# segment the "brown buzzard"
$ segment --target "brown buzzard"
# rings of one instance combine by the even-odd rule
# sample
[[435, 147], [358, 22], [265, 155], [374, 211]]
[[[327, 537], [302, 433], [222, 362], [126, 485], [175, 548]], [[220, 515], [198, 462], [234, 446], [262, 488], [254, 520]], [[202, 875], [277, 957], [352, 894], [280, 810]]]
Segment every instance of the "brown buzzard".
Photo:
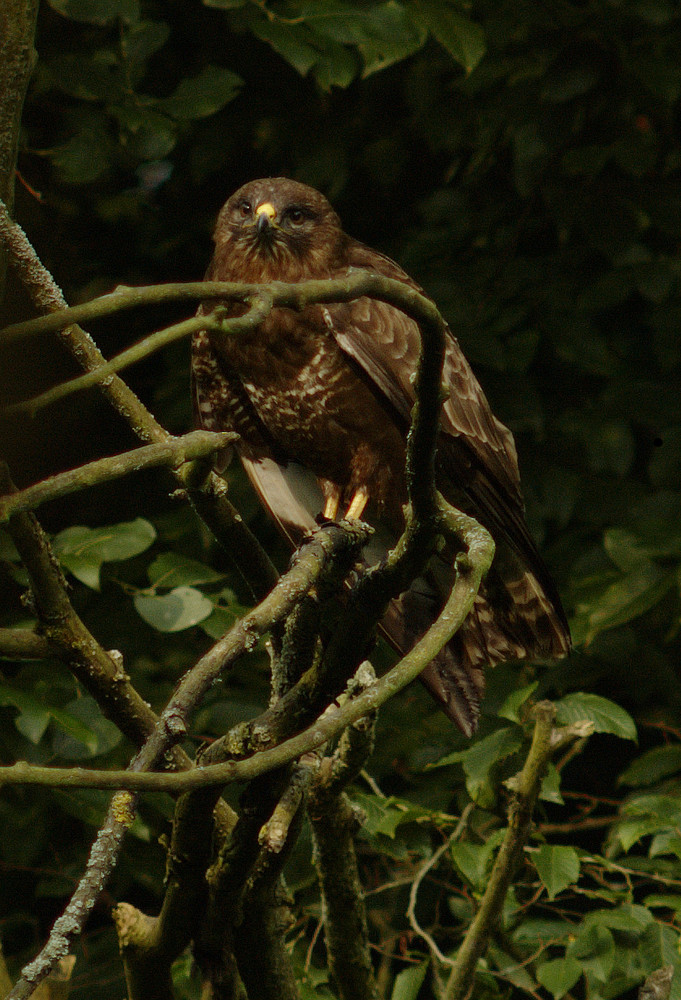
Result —
[[[300, 312], [279, 307], [251, 333], [235, 337], [196, 335], [193, 346], [193, 379], [196, 414], [202, 427], [239, 432], [236, 448], [262, 500], [292, 542], [297, 543], [323, 507], [326, 518], [361, 515], [368, 500], [392, 537], [403, 525], [402, 505], [406, 502], [405, 442], [414, 395], [411, 379], [421, 350], [418, 326], [396, 308], [368, 297], [342, 304], [313, 305]], [[515, 445], [511, 433], [496, 418], [453, 336], [448, 334], [443, 378], [449, 394], [443, 406], [437, 461], [439, 490], [455, 505], [478, 519], [493, 535], [497, 548], [493, 565], [473, 609], [458, 634], [422, 674], [422, 679], [454, 722], [469, 736], [475, 729], [484, 682], [483, 666], [513, 659], [563, 657], [570, 649], [569, 631], [556, 590], [525, 525]], [[340, 277], [355, 269], [367, 269], [419, 288], [393, 260], [347, 236], [327, 199], [312, 188], [285, 178], [268, 178], [247, 183], [228, 200], [217, 219], [214, 254], [206, 279], [258, 283]], [[405, 653], [436, 617], [452, 579], [451, 562], [434, 556], [422, 577], [388, 609], [382, 628], [395, 649]]]

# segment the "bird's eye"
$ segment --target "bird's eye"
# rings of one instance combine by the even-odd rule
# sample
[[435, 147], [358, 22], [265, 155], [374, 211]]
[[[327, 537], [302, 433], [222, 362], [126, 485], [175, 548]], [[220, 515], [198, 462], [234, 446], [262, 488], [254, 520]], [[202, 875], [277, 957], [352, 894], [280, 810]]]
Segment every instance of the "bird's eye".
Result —
[[306, 214], [302, 209], [296, 207], [288, 209], [287, 216], [290, 222], [295, 226], [301, 225], [306, 220]]
[[247, 200], [244, 200], [239, 203], [238, 210], [241, 217], [246, 218], [250, 216], [252, 212], [252, 206], [251, 202]]

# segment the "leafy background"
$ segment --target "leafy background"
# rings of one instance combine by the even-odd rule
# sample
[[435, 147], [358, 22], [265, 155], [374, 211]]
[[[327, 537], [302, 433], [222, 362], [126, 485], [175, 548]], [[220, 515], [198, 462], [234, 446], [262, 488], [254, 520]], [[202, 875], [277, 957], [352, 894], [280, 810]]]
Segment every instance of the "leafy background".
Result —
[[[576, 650], [568, 665], [494, 671], [480, 737], [468, 748], [415, 689], [384, 711], [371, 771], [387, 799], [366, 785], [356, 793], [368, 817], [361, 849], [385, 995], [428, 995], [425, 952], [405, 921], [407, 881], [469, 801], [476, 802], [468, 836], [451, 850], [451, 868], [421, 889], [419, 916], [451, 949], [484, 882], [505, 810], [499, 782], [516, 768], [524, 746], [523, 697], [563, 697], [561, 712], [597, 717], [599, 734], [549, 776], [538, 830], [478, 987], [481, 996], [528, 990], [538, 995], [612, 997], [630, 990], [646, 972], [677, 957], [681, 902], [679, 604], [681, 575], [680, 168], [681, 18], [672, 0], [546, 0], [542, 3], [428, 0], [316, 2], [54, 0], [41, 6], [37, 44], [39, 59], [24, 113], [16, 214], [72, 304], [122, 285], [197, 279], [209, 261], [212, 220], [229, 193], [249, 178], [283, 173], [319, 187], [334, 201], [349, 232], [395, 257], [425, 286], [448, 318], [496, 411], [516, 434], [531, 527], [542, 544], [571, 615]], [[175, 500], [163, 475], [151, 473], [44, 508], [79, 611], [107, 648], [122, 649], [136, 684], [155, 707], [163, 703], [178, 676], [248, 603], [248, 590]], [[1, 936], [16, 965], [33, 953], [72, 888], [107, 800], [98, 794], [7, 789], [0, 800]], [[58, 663], [3, 664], [0, 693], [2, 757], [44, 762], [90, 760], [100, 767], [125, 760], [128, 750]], [[20, 485], [132, 445], [132, 439], [93, 391], [33, 420], [2, 424], [2, 448]], [[75, 996], [118, 997], [123, 990], [106, 905], [121, 897], [153, 911], [163, 876], [162, 854], [155, 841], [170, 817], [170, 800], [149, 796], [123, 863], [79, 951]], [[128, 373], [132, 385], [171, 431], [189, 428], [187, 345], [179, 345]], [[24, 398], [73, 373], [70, 362], [48, 338], [0, 351], [0, 393], [9, 400]], [[266, 700], [266, 676], [251, 663], [223, 690], [213, 692], [195, 722], [197, 736], [216, 735]], [[288, 873], [298, 904], [297, 953], [304, 964], [318, 911], [307, 845], [303, 838]], [[183, 312], [152, 310], [92, 328], [103, 351], [113, 353]], [[3, 625], [31, 620], [20, 599], [24, 580], [11, 546], [2, 539]], [[286, 558], [236, 468], [229, 473], [233, 498], [283, 565]], [[323, 953], [318, 946], [306, 971], [308, 995], [325, 995]], [[29, 313], [20, 291], [10, 285], [3, 316], [8, 322]], [[181, 995], [193, 995], [188, 963], [176, 970]]]

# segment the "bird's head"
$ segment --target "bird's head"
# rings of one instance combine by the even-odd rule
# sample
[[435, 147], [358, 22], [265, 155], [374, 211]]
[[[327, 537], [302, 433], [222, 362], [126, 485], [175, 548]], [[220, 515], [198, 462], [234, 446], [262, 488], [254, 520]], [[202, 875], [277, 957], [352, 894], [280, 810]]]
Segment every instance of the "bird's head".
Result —
[[221, 210], [215, 231], [216, 255], [227, 266], [231, 260], [240, 271], [253, 269], [258, 275], [254, 280], [299, 280], [301, 276], [325, 276], [331, 271], [338, 257], [344, 237], [338, 217], [325, 197], [311, 187], [286, 178], [267, 178], [247, 183], [232, 195]]

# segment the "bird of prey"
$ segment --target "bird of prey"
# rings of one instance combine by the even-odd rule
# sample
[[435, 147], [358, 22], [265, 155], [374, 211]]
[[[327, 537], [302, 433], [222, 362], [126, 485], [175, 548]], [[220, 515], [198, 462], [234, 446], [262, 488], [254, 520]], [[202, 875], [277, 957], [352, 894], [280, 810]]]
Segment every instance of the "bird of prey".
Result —
[[[367, 504], [393, 538], [401, 531], [406, 500], [405, 459], [406, 439], [414, 397], [412, 381], [421, 349], [418, 325], [393, 306], [366, 296], [350, 302], [311, 305], [300, 311], [278, 307], [252, 331], [232, 337], [203, 331], [194, 337], [192, 367], [195, 413], [201, 427], [239, 432], [235, 447], [261, 499], [294, 545], [315, 525], [315, 516], [360, 518]], [[461, 630], [420, 676], [443, 709], [467, 736], [475, 731], [484, 684], [484, 666], [510, 660], [561, 658], [570, 650], [570, 635], [558, 595], [526, 526], [515, 445], [510, 431], [495, 417], [454, 336], [448, 330], [442, 379], [446, 390], [437, 453], [437, 484], [444, 497], [488, 528], [497, 545], [493, 565]], [[267, 178], [247, 183], [232, 195], [221, 210], [215, 231], [215, 251], [205, 279], [260, 283], [343, 277], [362, 268], [402, 282], [410, 288], [422, 290], [394, 261], [348, 236], [327, 199], [314, 189], [286, 178]], [[452, 552], [433, 556], [424, 574], [388, 610], [381, 626], [390, 643], [403, 655], [430, 625], [442, 607], [453, 579]], [[243, 313], [246, 306], [234, 303], [232, 315]]]

